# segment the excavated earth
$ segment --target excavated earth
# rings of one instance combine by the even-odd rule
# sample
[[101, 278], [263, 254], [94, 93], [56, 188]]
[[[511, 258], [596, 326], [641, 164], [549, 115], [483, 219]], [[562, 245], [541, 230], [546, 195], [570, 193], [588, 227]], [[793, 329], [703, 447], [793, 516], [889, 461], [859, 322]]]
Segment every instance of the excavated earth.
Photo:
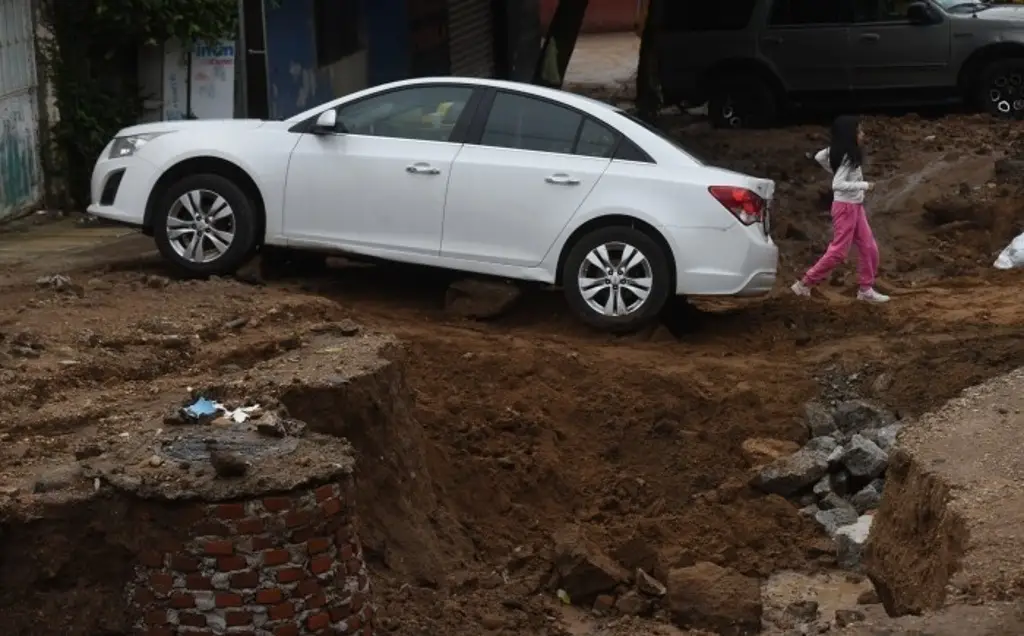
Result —
[[[575, 322], [556, 293], [529, 289], [510, 310], [489, 321], [470, 320], [444, 304], [451, 275], [411, 268], [360, 266], [340, 261], [323, 277], [178, 281], [162, 265], [147, 240], [132, 237], [86, 252], [0, 264], [0, 613], [9, 634], [128, 634], [123, 595], [136, 543], [147, 536], [114, 514], [129, 498], [224, 497], [300, 487], [303, 470], [338, 464], [351, 469], [357, 525], [376, 600], [378, 633], [411, 636], [685, 634], [688, 627], [732, 634], [762, 605], [757, 587], [769, 581], [834, 581], [838, 602], [813, 585], [788, 583], [786, 602], [816, 598], [823, 608], [856, 610], [864, 620], [844, 628], [825, 616], [835, 633], [1014, 634], [1021, 507], [1016, 471], [1018, 390], [991, 385], [988, 401], [929, 414], [970, 387], [1024, 366], [1019, 273], [992, 270], [994, 257], [1021, 229], [1021, 130], [977, 116], [942, 119], [869, 117], [865, 127], [877, 142], [865, 170], [881, 184], [868, 202], [882, 254], [881, 286], [894, 300], [883, 308], [856, 304], [853, 267], [842, 269], [808, 302], [779, 292], [751, 302], [700, 301], [669, 313], [663, 326], [620, 339], [590, 332]], [[743, 447], [752, 437], [789, 447], [807, 441], [804, 402], [860, 397], [882, 403], [906, 422], [868, 552], [867, 571], [877, 590], [862, 575], [837, 573], [831, 540], [794, 503], [749, 487], [754, 461]], [[716, 132], [699, 123], [665, 122], [684, 144], [720, 165], [775, 178], [780, 185], [775, 231], [782, 250], [784, 282], [808, 266], [828, 241], [827, 182], [803, 154], [826, 143], [823, 127], [808, 125], [773, 131]], [[217, 479], [207, 455], [182, 468], [161, 459], [176, 434], [163, 417], [201, 393], [226, 401], [280, 405], [308, 431], [289, 453], [255, 460], [249, 477]], [[717, 591], [693, 612], [669, 611], [669, 601], [634, 590], [637, 567], [658, 581]], [[787, 633], [772, 617], [781, 598], [764, 596], [764, 633]], [[557, 600], [558, 587], [573, 589], [572, 607]], [[886, 618], [885, 610], [926, 613], [923, 617]], [[707, 611], [716, 601], [740, 614]], [[595, 596], [594, 577], [612, 578]]]

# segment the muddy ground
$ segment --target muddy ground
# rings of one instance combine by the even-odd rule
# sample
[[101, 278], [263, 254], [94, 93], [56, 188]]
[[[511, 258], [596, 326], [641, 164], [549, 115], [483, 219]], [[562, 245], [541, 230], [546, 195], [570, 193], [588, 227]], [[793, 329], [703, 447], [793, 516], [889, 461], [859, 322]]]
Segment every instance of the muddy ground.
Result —
[[[598, 633], [599, 620], [562, 612], [543, 585], [555, 533], [572, 523], [608, 553], [651, 553], [655, 570], [708, 561], [760, 578], [785, 570], [811, 571], [831, 568], [827, 537], [789, 502], [747, 488], [750, 466], [740, 447], [748, 437], [806, 440], [800, 406], [811, 397], [871, 396], [908, 418], [935, 407], [967, 386], [1023, 364], [1021, 273], [993, 270], [995, 256], [1021, 228], [1024, 172], [997, 160], [1024, 152], [1021, 127], [978, 117], [952, 116], [940, 119], [874, 117], [866, 121], [872, 149], [864, 172], [880, 186], [867, 200], [883, 258], [879, 287], [894, 297], [886, 307], [856, 304], [853, 266], [840, 270], [810, 301], [791, 297], [783, 284], [769, 299], [706, 302], [672, 313], [666, 325], [648, 333], [618, 338], [592, 333], [573, 320], [557, 293], [530, 290], [510, 314], [485, 323], [462, 319], [443, 310], [447, 274], [410, 268], [340, 266], [323, 278], [272, 280], [261, 286], [234, 280], [176, 281], [139, 240], [101, 251], [105, 261], [37, 261], [4, 267], [0, 311], [0, 505], [10, 508], [24, 503], [39, 472], [68, 461], [93, 438], [116, 435], [147, 425], [130, 418], [134, 406], [157, 395], [175, 395], [251, 366], [318, 322], [345, 320], [399, 337], [415, 421], [425, 430], [429, 479], [444, 513], [431, 515], [429, 559], [422, 554], [367, 550], [376, 578], [384, 633], [415, 634], [667, 633], [663, 615], [638, 624], [626, 619]], [[823, 250], [828, 239], [827, 179], [803, 154], [825, 145], [825, 130], [817, 125], [758, 132], [724, 132], [666, 121], [680, 139], [713, 163], [778, 180], [780, 204], [773, 229], [782, 249], [783, 283], [795, 278]], [[45, 273], [62, 273], [71, 281], [36, 282]]]

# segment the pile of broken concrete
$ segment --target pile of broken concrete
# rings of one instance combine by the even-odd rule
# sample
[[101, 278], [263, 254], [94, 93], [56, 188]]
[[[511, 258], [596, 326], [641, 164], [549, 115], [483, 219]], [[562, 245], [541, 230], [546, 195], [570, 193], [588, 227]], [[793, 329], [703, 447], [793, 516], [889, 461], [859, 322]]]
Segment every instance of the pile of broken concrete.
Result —
[[855, 569], [859, 567], [864, 543], [869, 533], [874, 509], [878, 506], [882, 495], [889, 458], [902, 425], [891, 412], [866, 400], [849, 400], [830, 408], [814, 400], [805, 405], [805, 417], [811, 439], [796, 452], [779, 458], [760, 468], [753, 478], [752, 485], [763, 491], [787, 497], [801, 507], [801, 512], [820, 523], [837, 544], [837, 559], [841, 567]]

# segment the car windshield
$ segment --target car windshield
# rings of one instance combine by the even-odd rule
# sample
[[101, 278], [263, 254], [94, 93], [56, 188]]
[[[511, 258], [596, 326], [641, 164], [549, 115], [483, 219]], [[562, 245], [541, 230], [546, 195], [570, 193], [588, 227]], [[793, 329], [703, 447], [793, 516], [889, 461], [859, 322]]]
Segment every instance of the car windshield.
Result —
[[707, 161], [695, 154], [692, 150], [685, 147], [662, 130], [635, 116], [621, 109], [612, 109], [619, 115], [639, 125], [668, 142], [696, 161], [700, 164], [707, 165]]

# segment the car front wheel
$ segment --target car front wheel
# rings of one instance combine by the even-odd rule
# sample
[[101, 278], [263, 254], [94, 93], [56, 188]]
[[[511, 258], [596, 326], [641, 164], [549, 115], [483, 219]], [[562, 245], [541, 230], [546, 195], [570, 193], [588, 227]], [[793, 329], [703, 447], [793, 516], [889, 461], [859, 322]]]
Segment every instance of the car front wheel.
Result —
[[668, 255], [658, 243], [642, 231], [628, 227], [607, 227], [598, 229], [584, 236], [573, 246], [564, 263], [562, 275], [563, 288], [569, 305], [583, 321], [601, 330], [616, 333], [627, 333], [637, 331], [657, 319], [671, 292], [671, 280]]
[[153, 222], [154, 239], [161, 254], [185, 275], [194, 276], [228, 275], [233, 273], [253, 255], [257, 243], [255, 214], [253, 204], [243, 190], [228, 178], [214, 174], [199, 174], [185, 177], [170, 186], [160, 199]]

